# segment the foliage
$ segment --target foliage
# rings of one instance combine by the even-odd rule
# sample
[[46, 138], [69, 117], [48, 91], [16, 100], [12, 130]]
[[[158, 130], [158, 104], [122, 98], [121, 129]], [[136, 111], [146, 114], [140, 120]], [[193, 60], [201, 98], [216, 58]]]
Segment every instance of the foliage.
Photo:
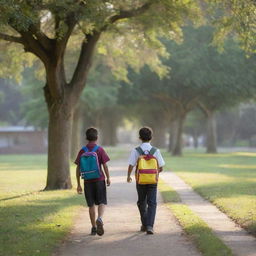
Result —
[[218, 141], [218, 145], [223, 146], [234, 146], [235, 143], [237, 139], [237, 131], [239, 123], [240, 115], [240, 105], [235, 107], [226, 109], [224, 111], [220, 111], [217, 115], [217, 127]]
[[203, 116], [202, 112], [197, 108], [195, 108], [189, 113], [186, 119], [185, 128], [185, 132], [189, 134], [195, 139], [204, 134], [205, 132], [205, 116]]
[[155, 106], [163, 106], [171, 111], [171, 109], [180, 107], [189, 110], [199, 101], [205, 104], [208, 108], [218, 110], [222, 108], [236, 104], [255, 95], [255, 85], [254, 87], [255, 75], [253, 65], [256, 62], [254, 57], [247, 59], [237, 45], [231, 39], [227, 44], [225, 53], [219, 53], [216, 48], [211, 45], [213, 34], [213, 28], [206, 26], [195, 28], [188, 26], [183, 28], [184, 34], [184, 41], [180, 44], [170, 41], [163, 41], [166, 47], [167, 51], [171, 56], [169, 60], [163, 60], [164, 65], [171, 71], [169, 77], [159, 78], [145, 67], [140, 74], [130, 74], [129, 78], [135, 85], [127, 85], [123, 89], [122, 95], [127, 98], [126, 102], [147, 101], [156, 103]]
[[[28, 36], [25, 34], [28, 30], [36, 41], [40, 42], [46, 48], [50, 41], [47, 39], [57, 42], [63, 40], [69, 40], [67, 50], [71, 53], [80, 48], [81, 43], [88, 35], [92, 35], [97, 32], [108, 32], [103, 34], [98, 48], [98, 52], [107, 58], [107, 63], [112, 69], [115, 75], [122, 79], [126, 79], [126, 67], [130, 66], [137, 70], [142, 67], [145, 63], [161, 75], [166, 74], [166, 70], [160, 63], [159, 56], [166, 55], [164, 48], [158, 38], [159, 36], [166, 37], [176, 40], [181, 40], [182, 34], [180, 26], [185, 23], [183, 17], [197, 19], [194, 17], [199, 17], [200, 10], [196, 1], [189, 1], [185, 0], [179, 1], [163, 0], [165, 1], [139, 0], [135, 2], [129, 0], [120, 2], [116, 0], [108, 1], [77, 1], [73, 0], [57, 1], [34, 0], [34, 1], [0, 0], [0, 38], [9, 41], [19, 43], [25, 45], [25, 50], [35, 53], [25, 41], [20, 39]], [[13, 55], [11, 59], [16, 63], [21, 63], [25, 60], [21, 57], [20, 48], [17, 53]], [[76, 53], [72, 61], [75, 65], [71, 65], [73, 72], [76, 65], [78, 55]], [[138, 54], [144, 56], [143, 58], [138, 58]], [[66, 67], [68, 73], [73, 73]], [[20, 72], [23, 65], [19, 65]], [[70, 61], [70, 56], [65, 59]], [[36, 54], [42, 60], [41, 55]], [[1, 47], [7, 48], [6, 44]]]
[[7, 79], [0, 79], [0, 122], [4, 122], [8, 125], [18, 125], [20, 122], [22, 118], [22, 114], [20, 110], [20, 106], [24, 100], [20, 91], [20, 85], [17, 84], [11, 80]]
[[111, 109], [114, 114], [114, 108], [118, 108], [117, 103], [117, 99], [119, 84], [112, 74], [110, 69], [106, 66], [100, 62], [96, 61], [91, 70], [88, 80], [88, 84], [82, 94], [79, 107], [82, 112], [87, 126], [94, 125], [99, 126], [103, 116]]
[[22, 113], [26, 124], [31, 125], [38, 128], [47, 128], [48, 122], [48, 113], [46, 104], [44, 98], [42, 97], [43, 83], [42, 81], [38, 80], [35, 76], [35, 68], [27, 68], [23, 73], [22, 88], [22, 92], [23, 96], [26, 100], [21, 104]]
[[173, 49], [174, 54], [173, 59], [180, 66], [178, 79], [183, 79], [187, 85], [197, 88], [198, 92], [198, 100], [209, 109], [214, 110], [219, 110], [228, 106], [234, 105], [244, 100], [247, 100], [256, 93], [254, 84], [255, 78], [255, 74], [253, 66], [255, 62], [255, 56], [248, 59], [244, 56], [244, 52], [240, 50], [238, 46], [234, 41], [230, 40], [226, 42], [225, 49], [223, 53], [218, 52], [216, 48], [211, 45], [213, 34], [213, 28], [208, 26], [205, 26], [197, 28], [188, 27], [184, 29], [184, 43], [180, 46], [174, 46], [178, 50]]
[[241, 110], [241, 112], [239, 120], [238, 129], [237, 134], [238, 132], [238, 137], [242, 139], [246, 139], [250, 141], [251, 147], [253, 143], [255, 147], [256, 145], [256, 141], [253, 142], [252, 140], [254, 135], [254, 140], [256, 139], [256, 106], [252, 104], [250, 105], [245, 105]]
[[207, 1], [211, 9], [212, 21], [216, 28], [216, 33], [214, 39], [215, 44], [219, 45], [223, 47], [225, 39], [229, 36], [236, 36], [241, 46], [246, 52], [251, 53], [256, 53], [256, 44], [255, 40], [256, 34], [255, 26], [256, 20], [256, 4], [254, 0], [228, 0], [224, 1], [220, 0]]
[[22, 79], [22, 73], [25, 67], [30, 67], [35, 59], [32, 54], [28, 54], [24, 53], [24, 51], [21, 46], [17, 45], [13, 45], [9, 43], [0, 41], [0, 77], [5, 78], [11, 79], [17, 83], [20, 83]]
[[[255, 94], [254, 82], [255, 80], [253, 65], [255, 58], [247, 59], [235, 43], [231, 40], [227, 43], [225, 52], [221, 54], [211, 44], [213, 33], [213, 29], [207, 26], [196, 28], [189, 26], [183, 28], [184, 34], [184, 41], [180, 44], [170, 41], [164, 41], [167, 51], [171, 55], [170, 59], [163, 61], [164, 65], [171, 70], [169, 77], [161, 79], [147, 69], [145, 67], [136, 79], [136, 74], [130, 75], [131, 79], [136, 86], [127, 86], [124, 90], [124, 94], [129, 100], [135, 101], [142, 98], [151, 97], [151, 100], [155, 102], [159, 99], [161, 104], [167, 104], [168, 108], [171, 109], [171, 105], [178, 106], [182, 103], [189, 109], [198, 101], [208, 104], [210, 109], [220, 109], [223, 107], [229, 106], [248, 98]], [[129, 87], [131, 91], [128, 95]]]

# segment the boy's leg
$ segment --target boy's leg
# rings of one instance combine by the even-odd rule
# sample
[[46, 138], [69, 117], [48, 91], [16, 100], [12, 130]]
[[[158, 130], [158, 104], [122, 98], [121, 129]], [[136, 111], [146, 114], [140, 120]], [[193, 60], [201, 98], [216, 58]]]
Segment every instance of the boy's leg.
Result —
[[96, 216], [95, 205], [94, 205], [90, 207], [89, 208], [89, 214], [92, 226], [92, 227], [96, 227]]
[[98, 218], [102, 219], [105, 211], [105, 204], [100, 204], [98, 207]]
[[106, 203], [107, 205], [106, 189], [106, 185], [105, 181], [100, 181], [98, 182], [97, 183], [97, 192], [96, 203], [98, 206], [98, 217], [96, 221], [97, 229], [97, 234], [101, 236], [102, 235], [104, 234], [103, 221], [102, 219], [104, 214], [105, 208]]
[[91, 230], [91, 235], [96, 235], [96, 217], [95, 200], [95, 184], [93, 183], [84, 183], [84, 191], [87, 204], [89, 208], [89, 215], [92, 227]]
[[152, 229], [152, 233], [153, 232], [153, 228], [155, 219], [157, 203], [157, 184], [148, 185], [147, 186], [147, 202], [148, 206], [147, 219], [147, 227], [148, 229]]
[[138, 197], [137, 205], [140, 213], [141, 218], [141, 222], [144, 227], [148, 226], [147, 225], [147, 202], [146, 198], [147, 194], [147, 190], [145, 185], [136, 184], [137, 191]]
[[98, 205], [98, 218], [100, 218], [102, 219], [104, 214], [105, 208], [105, 207], [107, 204], [106, 186], [106, 185], [105, 181], [100, 181], [96, 183], [97, 188], [95, 204]]

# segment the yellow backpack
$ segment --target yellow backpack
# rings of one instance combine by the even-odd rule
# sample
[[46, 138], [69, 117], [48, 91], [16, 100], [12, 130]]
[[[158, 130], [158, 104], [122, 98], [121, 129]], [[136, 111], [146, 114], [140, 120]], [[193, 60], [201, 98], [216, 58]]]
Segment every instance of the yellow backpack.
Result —
[[136, 171], [136, 180], [138, 184], [157, 184], [158, 180], [159, 170], [158, 162], [156, 158], [152, 155], [156, 152], [157, 149], [153, 147], [151, 149], [147, 154], [143, 151], [141, 147], [137, 147], [136, 149], [137, 151], [140, 155], [137, 162]]

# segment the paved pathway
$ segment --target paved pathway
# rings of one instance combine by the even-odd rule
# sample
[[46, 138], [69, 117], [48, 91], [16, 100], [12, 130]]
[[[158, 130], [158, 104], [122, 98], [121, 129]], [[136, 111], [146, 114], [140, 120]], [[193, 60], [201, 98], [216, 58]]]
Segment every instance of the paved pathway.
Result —
[[171, 172], [164, 172], [161, 174], [161, 178], [174, 189], [178, 192], [180, 196], [183, 203], [186, 204], [208, 224], [213, 230], [225, 243], [229, 248], [233, 251], [234, 255], [241, 256], [256, 256], [256, 238], [249, 235], [246, 231], [239, 227], [229, 218], [216, 207], [192, 190], [192, 188], [188, 185], [176, 175]]
[[158, 206], [154, 235], [147, 235], [138, 231], [140, 227], [139, 215], [136, 204], [136, 191], [134, 181], [131, 185], [126, 183], [126, 166], [122, 166], [125, 161], [121, 163], [112, 162], [110, 168], [112, 179], [112, 184], [108, 191], [108, 197], [109, 203], [104, 220], [105, 233], [103, 237], [95, 236], [95, 237], [88, 235], [90, 228], [88, 213], [86, 207], [82, 210], [68, 239], [59, 249], [55, 255], [62, 256], [73, 256], [77, 255], [82, 256], [142, 256], [148, 255], [165, 256], [199, 256], [201, 255], [194, 246], [183, 233], [170, 211], [160, 202]]

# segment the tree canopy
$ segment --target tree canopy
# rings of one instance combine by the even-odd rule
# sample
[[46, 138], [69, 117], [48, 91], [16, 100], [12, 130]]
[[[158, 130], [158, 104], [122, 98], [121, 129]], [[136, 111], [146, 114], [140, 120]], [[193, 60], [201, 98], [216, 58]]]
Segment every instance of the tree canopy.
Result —
[[256, 31], [255, 27], [256, 21], [256, 4], [255, 0], [224, 0], [226, 1], [218, 0], [206, 0], [211, 10], [212, 18], [212, 23], [217, 27], [214, 40], [216, 44], [223, 46], [225, 39], [229, 36], [235, 36], [239, 41], [240, 45], [246, 52], [251, 53], [256, 53], [256, 40], [255, 42], [256, 35]]
[[[137, 72], [146, 64], [162, 78], [167, 75], [168, 63], [162, 64], [161, 59], [168, 56], [163, 43], [162, 39], [180, 41], [182, 37], [182, 27], [191, 20], [200, 22], [202, 1], [182, 0], [178, 1], [168, 0], [127, 0], [123, 1], [113, 0], [108, 1], [94, 0], [85, 1], [81, 0], [0, 0], [0, 29], [1, 49], [9, 49], [0, 55], [2, 59], [7, 60], [11, 55], [13, 62], [9, 65], [11, 69], [21, 71], [26, 65], [30, 65], [34, 59], [40, 59], [43, 65], [45, 77], [44, 94], [49, 114], [48, 136], [48, 172], [46, 189], [71, 188], [71, 183], [69, 169], [69, 160], [71, 140], [71, 130], [74, 111], [87, 81], [95, 49], [105, 58], [105, 64], [111, 67], [115, 76], [127, 81], [127, 68], [131, 67]], [[216, 0], [214, 4], [219, 4], [221, 12], [213, 15], [219, 15], [221, 23], [225, 28], [225, 19], [230, 13], [227, 5], [221, 7], [221, 2]], [[244, 42], [252, 42], [253, 26], [249, 25], [248, 33], [238, 33]], [[2, 75], [8, 69], [1, 63]], [[184, 84], [188, 87], [187, 75], [185, 73]], [[252, 48], [253, 43], [245, 44], [245, 48]], [[254, 16], [250, 16], [247, 24], [251, 24]], [[236, 1], [230, 0], [231, 5], [237, 7]], [[21, 54], [22, 49], [31, 54], [29, 55]], [[20, 45], [14, 48], [9, 42]], [[16, 77], [15, 73], [9, 72], [9, 75]], [[247, 14], [247, 7], [241, 9]], [[250, 1], [243, 0], [244, 3]], [[246, 15], [242, 15], [245, 19]]]
[[[70, 188], [71, 184], [68, 161], [70, 153], [72, 120], [75, 107], [85, 86], [96, 46], [103, 34], [107, 36], [106, 31], [110, 34], [116, 46], [113, 56], [121, 56], [124, 50], [125, 35], [137, 35], [129, 40], [134, 49], [149, 45], [154, 47], [157, 53], [162, 53], [160, 40], [156, 39], [159, 35], [173, 39], [181, 38], [181, 27], [184, 23], [186, 18], [199, 17], [197, 1], [187, 0], [176, 1], [168, 0], [154, 0], [120, 1], [114, 0], [108, 1], [60, 0], [56, 1], [48, 0], [0, 0], [0, 39], [21, 45], [25, 51], [31, 53], [42, 61], [45, 69], [45, 80], [44, 93], [49, 113], [48, 140], [48, 172], [46, 189]], [[66, 65], [67, 49], [72, 48], [71, 39], [77, 42], [79, 50], [74, 62], [73, 68], [70, 73]], [[142, 63], [152, 64], [154, 68], [159, 68], [158, 54], [152, 54], [154, 61], [149, 57], [142, 61], [129, 61], [129, 65], [140, 68]], [[124, 69], [117, 67], [125, 62], [120, 61], [117, 66], [113, 65], [117, 73], [125, 77]], [[137, 57], [138, 51], [129, 51], [128, 57], [133, 58]], [[108, 49], [101, 46], [100, 50], [103, 55]]]

